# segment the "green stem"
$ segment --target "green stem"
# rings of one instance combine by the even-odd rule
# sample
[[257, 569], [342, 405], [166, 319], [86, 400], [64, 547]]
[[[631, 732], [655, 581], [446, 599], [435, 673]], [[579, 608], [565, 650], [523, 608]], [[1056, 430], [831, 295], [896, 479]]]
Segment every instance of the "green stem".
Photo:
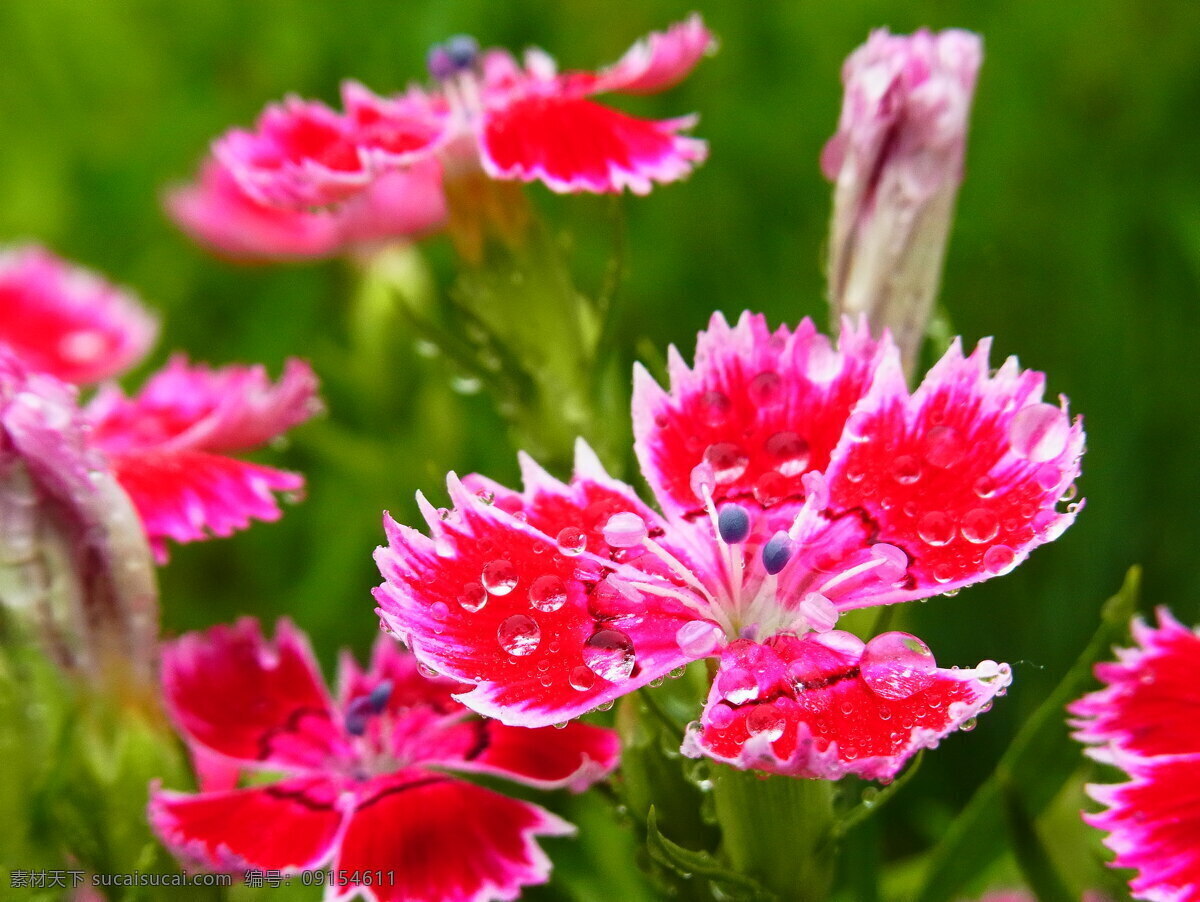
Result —
[[822, 902], [828, 898], [832, 881], [834, 857], [826, 843], [833, 820], [833, 784], [828, 781], [799, 779], [775, 776], [763, 777], [755, 773], [724, 769], [715, 781], [713, 791], [717, 817], [722, 830], [722, 852], [735, 870], [752, 878], [786, 902]]

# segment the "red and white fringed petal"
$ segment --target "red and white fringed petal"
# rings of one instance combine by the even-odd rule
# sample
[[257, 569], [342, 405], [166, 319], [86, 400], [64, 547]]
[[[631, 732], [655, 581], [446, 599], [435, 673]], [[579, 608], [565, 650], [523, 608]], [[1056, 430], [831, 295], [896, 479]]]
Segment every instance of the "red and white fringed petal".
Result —
[[431, 96], [414, 87], [403, 94], [388, 98], [380, 97], [358, 82], [351, 80], [343, 83], [341, 92], [347, 119], [351, 125], [355, 142], [368, 155], [377, 170], [388, 170], [424, 161], [450, 139], [453, 120], [446, 100], [439, 96]]
[[69, 264], [40, 247], [23, 247], [0, 252], [0, 344], [8, 346], [31, 370], [45, 372], [72, 383], [85, 384], [118, 375], [141, 360], [153, 343], [158, 329], [157, 321], [133, 295], [112, 285], [90, 271]]
[[1157, 628], [1135, 619], [1132, 628], [1136, 648], [1117, 650], [1118, 662], [1097, 664], [1095, 674], [1106, 686], [1069, 705], [1077, 740], [1095, 746], [1089, 753], [1111, 763], [1111, 751], [1142, 755], [1200, 754], [1200, 724], [1195, 715], [1200, 708], [1200, 687], [1195, 679], [1200, 666], [1200, 636], [1175, 620], [1166, 608], [1159, 608]]
[[340, 785], [323, 777], [299, 777], [268, 786], [195, 795], [152, 789], [148, 813], [149, 823], [162, 842], [178, 857], [215, 870], [231, 871], [248, 867], [292, 872], [321, 866], [330, 859], [345, 823], [349, 796], [343, 797]]
[[280, 768], [319, 769], [345, 751], [346, 739], [306, 637], [287, 620], [280, 620], [273, 640], [265, 639], [256, 620], [245, 617], [232, 626], [219, 625], [203, 633], [191, 633], [164, 645], [162, 661], [164, 699], [169, 713], [181, 732], [196, 746], [234, 761]]
[[274, 493], [299, 493], [303, 488], [305, 479], [301, 475], [218, 455], [195, 451], [164, 452], [151, 450], [110, 455], [110, 462], [118, 481], [134, 504], [156, 557], [161, 564], [168, 559], [166, 539], [182, 543], [206, 540], [212, 536], [225, 537], [249, 527], [254, 520], [273, 522], [283, 515]]
[[883, 355], [883, 346], [872, 340], [865, 327], [845, 326], [837, 350], [806, 318], [793, 332], [783, 326], [771, 333], [764, 316], [744, 313], [732, 328], [720, 313], [714, 314], [707, 330], [698, 335], [694, 367], [690, 370], [673, 347], [669, 355], [670, 391], [663, 391], [642, 367], [636, 367], [633, 406], [635, 448], [644, 473], [661, 505], [670, 515], [699, 516], [705, 501], [695, 493], [701, 482], [710, 486], [715, 502], [732, 501], [764, 509], [777, 509], [785, 529], [804, 496], [803, 474], [826, 468], [851, 410], [866, 391]]
[[984, 339], [969, 357], [964, 357], [957, 340], [910, 397], [897, 355], [889, 349], [868, 393], [847, 421], [844, 437], [834, 451], [826, 474], [830, 512], [859, 516], [869, 529], [871, 540], [900, 548], [908, 555], [907, 573], [891, 593], [862, 595], [839, 603], [840, 609], [926, 597], [1008, 572], [1037, 546], [1055, 538], [1074, 521], [1077, 504], [1060, 513], [1057, 506], [1062, 496], [1073, 494], [1084, 446], [1082, 422], [1070, 423], [1064, 398], [1058, 406], [1043, 402], [1044, 374], [1021, 369], [1013, 357], [993, 374], [988, 365], [989, 340]]
[[712, 54], [717, 48], [716, 40], [697, 12], [685, 20], [674, 24], [664, 31], [652, 33], [635, 43], [617, 62], [598, 73], [591, 89], [596, 93], [612, 91], [633, 94], [654, 93], [671, 87], [683, 80], [705, 55]]
[[457, 761], [444, 761], [446, 768], [467, 772], [492, 774], [542, 789], [567, 788], [574, 792], [582, 792], [611, 773], [619, 761], [620, 743], [617, 734], [610, 730], [574, 721], [563, 727], [524, 728], [506, 726], [494, 720], [478, 722], [477, 742], [468, 755]]
[[124, 453], [137, 450], [196, 450], [220, 452], [254, 449], [316, 414], [321, 408], [316, 396], [317, 380], [310, 366], [302, 360], [289, 359], [279, 380], [273, 383], [262, 365], [247, 366], [235, 365], [216, 368], [190, 363], [180, 355], [149, 379], [137, 397], [127, 398], [115, 387], [106, 388], [88, 405], [87, 412], [93, 424], [94, 442], [108, 453]]
[[655, 121], [636, 118], [580, 97], [565, 95], [557, 90], [536, 88], [516, 93], [509, 101], [486, 109], [479, 137], [483, 168], [492, 178], [542, 182], [555, 192], [619, 193], [627, 189], [638, 195], [648, 194], [654, 183], [666, 184], [684, 178], [708, 156], [706, 142], [679, 133], [695, 125], [694, 117]]
[[1089, 824], [1109, 833], [1103, 842], [1117, 854], [1111, 866], [1135, 869], [1138, 873], [1129, 883], [1134, 898], [1162, 902], [1198, 902], [1200, 898], [1200, 754], [1139, 756], [1116, 753], [1113, 763], [1129, 774], [1131, 781], [1116, 785], [1090, 785], [1087, 791], [1107, 809], [1084, 817]]
[[259, 119], [253, 132], [236, 129], [215, 140], [213, 154], [250, 197], [264, 204], [295, 208], [321, 207], [345, 201], [365, 188], [373, 175], [365, 151], [357, 145], [354, 126], [347, 118], [319, 103], [289, 97], [281, 104], [268, 106]]
[[375, 902], [400, 902], [419, 899], [423, 902], [485, 902], [518, 899], [522, 887], [547, 882], [551, 863], [536, 841], [537, 836], [561, 836], [573, 833], [574, 828], [554, 815], [532, 804], [509, 798], [472, 784], [421, 771], [403, 771], [368, 782], [344, 835], [333, 867], [337, 873], [380, 876], [371, 886], [364, 881], [340, 888], [329, 898], [342, 901], [359, 895]]
[[850, 773], [870, 780], [891, 780], [917, 750], [935, 747], [948, 733], [973, 726], [973, 720], [1011, 682], [1010, 668], [987, 661], [975, 670], [939, 670], [924, 643], [905, 633], [885, 633], [865, 645], [850, 633], [833, 631], [801, 638], [780, 634], [761, 644], [739, 639], [726, 648], [701, 721], [690, 728], [682, 749], [689, 757], [707, 756], [740, 768], [808, 778], [837, 779]]
[[[689, 589], [583, 549], [586, 535], [579, 527], [550, 536], [487, 499], [478, 497], [452, 475], [448, 483], [454, 510], [440, 514], [421, 497], [432, 538], [384, 518], [389, 545], [375, 552], [385, 582], [374, 591], [383, 624], [406, 642], [421, 661], [441, 673], [477, 686], [458, 699], [475, 710], [513, 725], [533, 727], [563, 722], [654, 680], [695, 657], [682, 652], [675, 636], [682, 625], [695, 619]], [[575, 507], [582, 524], [586, 510]]]

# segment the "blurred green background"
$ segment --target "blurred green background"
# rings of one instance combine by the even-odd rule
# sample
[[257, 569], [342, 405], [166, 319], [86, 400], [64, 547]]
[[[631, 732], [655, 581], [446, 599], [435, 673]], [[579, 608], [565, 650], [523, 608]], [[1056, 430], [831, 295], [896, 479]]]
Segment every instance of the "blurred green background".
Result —
[[[1063, 392], [1086, 418], [1089, 446], [1080, 487], [1088, 503], [1076, 526], [1010, 576], [903, 612], [899, 624], [925, 638], [945, 665], [992, 658], [1014, 662], [1014, 689], [973, 735], [954, 738], [926, 762], [912, 799], [888, 810], [889, 848], [898, 854], [935, 835], [1086, 642], [1101, 599], [1116, 589], [1128, 564], [1145, 563], [1147, 604], [1169, 604], [1186, 622], [1200, 621], [1200, 477], [1200, 397], [1195, 344], [1200, 324], [1200, 28], [1194, 3], [1120, 0], [689, 4], [673, 0], [538, 2], [415, 0], [206, 0], [202, 2], [5, 0], [0, 9], [0, 241], [37, 240], [136, 289], [166, 320], [154, 367], [177, 347], [207, 361], [265, 361], [275, 372], [288, 354], [310, 357], [326, 381], [330, 414], [266, 457], [307, 472], [310, 496], [276, 525], [261, 525], [231, 540], [175, 549], [162, 576], [165, 626], [171, 633], [250, 613], [268, 618], [287, 613], [310, 631], [326, 663], [339, 644], [365, 648], [376, 627], [370, 596], [382, 508], [412, 520], [414, 490], [438, 492], [447, 469], [515, 478], [514, 452], [485, 398], [440, 391], [445, 373], [399, 338], [376, 368], [364, 369], [347, 311], [354, 273], [343, 263], [243, 268], [212, 259], [171, 226], [158, 205], [163, 186], [190, 175], [211, 139], [288, 92], [335, 101], [339, 80], [351, 76], [384, 93], [422, 76], [426, 47], [455, 32], [471, 32], [485, 44], [546, 47], [567, 67], [588, 67], [615, 59], [633, 39], [699, 8], [722, 41], [720, 52], [673, 92], [620, 105], [663, 117], [698, 110], [712, 158], [689, 182], [626, 201], [630, 274], [621, 295], [623, 347], [690, 348], [712, 311], [763, 310], [774, 323], [826, 317], [821, 260], [830, 199], [816, 159], [837, 118], [840, 62], [873, 28], [968, 27], [984, 35], [986, 49], [942, 299], [968, 342], [993, 334], [997, 351], [1048, 373], [1051, 393]], [[532, 190], [542, 210], [578, 235], [577, 272], [585, 288], [597, 282], [608, 247], [603, 203]], [[447, 253], [434, 241], [432, 257], [445, 284]]]

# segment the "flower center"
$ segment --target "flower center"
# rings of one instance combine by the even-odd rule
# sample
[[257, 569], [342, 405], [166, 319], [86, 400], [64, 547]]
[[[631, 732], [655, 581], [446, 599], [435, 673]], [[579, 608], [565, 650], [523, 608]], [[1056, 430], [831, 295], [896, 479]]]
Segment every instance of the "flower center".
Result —
[[[788, 529], [775, 528], [767, 520], [768, 515], [731, 502], [716, 506], [710, 484], [698, 479], [696, 493], [702, 495], [717, 551], [720, 579], [697, 575], [668, 550], [647, 536], [644, 523], [632, 512], [611, 516], [603, 531], [609, 544], [619, 549], [639, 545], [659, 558], [685, 585], [678, 588], [619, 571], [611, 577], [638, 590], [682, 601], [701, 617], [719, 624], [727, 639], [743, 638], [758, 642], [778, 633], [826, 632], [835, 626], [840, 611], [851, 605], [848, 596], [885, 593], [905, 577], [909, 558], [901, 548], [885, 543], [864, 544], [861, 524], [853, 518], [839, 520], [810, 516], [826, 507], [827, 493], [819, 473], [806, 478], [806, 501]], [[689, 624], [680, 631], [679, 644], [690, 653], [705, 653], [720, 642], [710, 624]]]

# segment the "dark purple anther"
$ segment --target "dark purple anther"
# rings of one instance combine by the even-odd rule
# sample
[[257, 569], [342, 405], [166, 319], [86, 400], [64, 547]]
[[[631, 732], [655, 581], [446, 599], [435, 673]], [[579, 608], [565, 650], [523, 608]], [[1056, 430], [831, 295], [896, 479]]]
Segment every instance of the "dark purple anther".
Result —
[[432, 47], [427, 56], [427, 68], [433, 78], [439, 81], [443, 81], [472, 68], [478, 58], [479, 48], [477, 41], [468, 35], [457, 35], [450, 38], [445, 42]]
[[479, 46], [477, 40], [468, 35], [455, 35], [448, 39], [443, 46], [450, 60], [459, 72], [473, 67], [479, 53]]
[[743, 542], [750, 533], [750, 516], [746, 509], [736, 504], [728, 504], [718, 513], [718, 530], [723, 541], [727, 544], [735, 544]]
[[374, 687], [367, 698], [370, 707], [373, 713], [378, 714], [383, 712], [391, 696], [393, 689], [393, 683], [389, 680], [384, 680]]
[[785, 531], [779, 531], [766, 543], [762, 550], [762, 559], [764, 568], [768, 574], [774, 575], [779, 573], [787, 564], [795, 551], [795, 543]]
[[370, 718], [376, 713], [372, 708], [370, 696], [359, 696], [348, 703], [345, 710], [344, 723], [347, 731], [353, 736], [362, 736], [365, 732]]

